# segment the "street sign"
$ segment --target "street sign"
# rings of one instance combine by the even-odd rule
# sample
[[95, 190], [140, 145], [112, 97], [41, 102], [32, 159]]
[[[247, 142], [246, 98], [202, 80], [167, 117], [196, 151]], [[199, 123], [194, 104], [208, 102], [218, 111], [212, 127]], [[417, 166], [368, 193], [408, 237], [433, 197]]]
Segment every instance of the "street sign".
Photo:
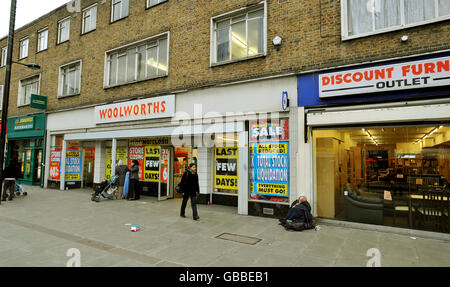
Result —
[[47, 104], [47, 97], [33, 94], [31, 94], [31, 99], [30, 106], [31, 108], [35, 108], [39, 109], [46, 110]]

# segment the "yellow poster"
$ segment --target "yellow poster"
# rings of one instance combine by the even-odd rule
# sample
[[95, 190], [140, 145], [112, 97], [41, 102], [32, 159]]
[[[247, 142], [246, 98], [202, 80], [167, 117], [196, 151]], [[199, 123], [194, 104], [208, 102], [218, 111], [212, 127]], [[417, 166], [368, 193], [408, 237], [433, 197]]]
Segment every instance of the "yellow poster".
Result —
[[279, 184], [261, 183], [257, 183], [257, 192], [258, 194], [262, 194], [276, 196], [287, 196], [288, 194], [288, 189], [287, 184]]
[[[106, 179], [109, 180], [111, 176], [111, 170], [112, 152], [112, 148], [106, 148], [106, 171], [105, 176], [106, 174]], [[127, 165], [128, 160], [127, 159], [127, 148], [117, 148], [116, 151], [116, 161], [122, 160], [123, 164], [126, 165]]]
[[214, 188], [219, 192], [229, 190], [233, 191], [233, 193], [237, 193], [238, 189], [238, 147], [215, 147], [215, 163], [214, 184]]
[[287, 154], [287, 144], [284, 143], [280, 144], [268, 143], [266, 144], [258, 144], [257, 147], [257, 153], [260, 154]]
[[159, 182], [159, 178], [160, 170], [159, 172], [160, 162], [160, 146], [152, 145], [147, 145], [149, 146], [145, 146], [145, 160], [144, 177], [144, 181], [151, 182]]

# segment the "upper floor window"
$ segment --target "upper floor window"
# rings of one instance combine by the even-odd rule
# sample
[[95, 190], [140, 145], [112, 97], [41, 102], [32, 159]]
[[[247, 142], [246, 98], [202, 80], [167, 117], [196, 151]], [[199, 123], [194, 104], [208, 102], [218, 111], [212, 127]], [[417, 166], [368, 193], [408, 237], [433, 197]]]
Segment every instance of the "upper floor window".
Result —
[[19, 59], [23, 59], [27, 57], [28, 57], [28, 49], [29, 43], [29, 39], [28, 37], [21, 40], [20, 39], [20, 44]]
[[47, 49], [48, 47], [48, 28], [46, 28], [38, 32], [38, 40], [37, 51], [39, 52]]
[[6, 65], [7, 59], [7, 47], [3, 47], [1, 50], [1, 54], [0, 67], [2, 67]]
[[341, 0], [342, 8], [342, 33], [343, 39], [355, 38], [380, 33], [391, 31], [403, 28], [425, 24], [446, 19], [450, 19], [450, 0]]
[[62, 43], [69, 40], [70, 34], [70, 17], [68, 17], [58, 22], [58, 39], [57, 44]]
[[4, 86], [2, 85], [0, 85], [0, 111], [2, 110], [3, 96], [4, 90]]
[[92, 31], [96, 29], [97, 13], [97, 6], [96, 4], [94, 5], [89, 7], [83, 10], [82, 27], [82, 34]]
[[168, 75], [169, 33], [164, 34], [124, 47], [110, 51], [106, 53], [105, 82], [105, 87], [109, 87]]
[[129, 0], [112, 0], [112, 11], [111, 22], [117, 21], [118, 20], [127, 17], [129, 13]]
[[22, 106], [29, 105], [31, 100], [31, 94], [35, 94], [39, 95], [40, 87], [40, 75], [38, 75], [27, 79], [21, 80], [19, 84], [18, 102], [18, 106]]
[[59, 76], [59, 89], [58, 96], [61, 97], [75, 95], [80, 94], [81, 82], [81, 61], [75, 61], [77, 62], [70, 63], [60, 67]]
[[212, 39], [213, 43], [212, 58], [212, 63], [224, 63], [232, 61], [265, 55], [266, 51], [266, 21], [265, 8], [261, 4], [258, 8], [239, 13], [234, 13], [227, 15], [214, 18], [212, 20], [214, 34]]
[[146, 0], [147, 2], [147, 6], [146, 4], [147, 8], [148, 8], [152, 6], [156, 5], [163, 2], [165, 2], [168, 0]]

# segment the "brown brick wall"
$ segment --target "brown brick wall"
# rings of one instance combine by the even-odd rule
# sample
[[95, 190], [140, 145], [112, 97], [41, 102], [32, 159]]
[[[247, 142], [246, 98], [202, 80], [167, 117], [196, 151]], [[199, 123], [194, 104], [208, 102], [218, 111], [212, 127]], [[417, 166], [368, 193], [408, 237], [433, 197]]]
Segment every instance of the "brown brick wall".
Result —
[[[19, 40], [26, 36], [30, 36], [29, 56], [21, 62], [28, 63], [34, 62], [42, 66], [41, 94], [48, 97], [49, 111], [148, 95], [161, 94], [181, 89], [210, 86], [220, 83], [289, 72], [297, 72], [424, 53], [450, 49], [450, 21], [442, 21], [437, 23], [346, 41], [341, 40], [340, 0], [290, 0], [281, 4], [276, 0], [267, 0], [268, 18], [267, 56], [210, 68], [210, 18], [252, 4], [258, 3], [258, 0], [172, 0], [149, 9], [145, 9], [145, 0], [131, 0], [130, 14], [127, 18], [110, 24], [111, 0], [83, 0], [81, 5], [82, 9], [98, 1], [97, 30], [81, 36], [81, 13], [71, 14], [63, 7], [16, 32], [13, 59], [18, 60]], [[103, 89], [105, 51], [149, 37], [170, 30], [169, 76], [165, 77], [108, 89]], [[81, 95], [57, 100], [59, 66], [82, 58], [82, 78]], [[17, 108], [17, 96], [19, 80], [37, 73], [24, 67], [13, 65], [12, 75], [9, 116], [22, 115], [39, 111], [26, 107]], [[57, 21], [69, 15], [73, 16], [71, 20], [70, 41], [56, 46], [57, 28]], [[37, 31], [49, 25], [49, 49], [36, 54]], [[282, 48], [278, 50], [272, 45], [272, 39], [277, 35], [283, 38]], [[4, 80], [5, 68], [0, 68], [0, 85]], [[403, 44], [399, 38], [406, 33], [410, 40]], [[6, 37], [0, 41], [0, 47], [6, 46]]]

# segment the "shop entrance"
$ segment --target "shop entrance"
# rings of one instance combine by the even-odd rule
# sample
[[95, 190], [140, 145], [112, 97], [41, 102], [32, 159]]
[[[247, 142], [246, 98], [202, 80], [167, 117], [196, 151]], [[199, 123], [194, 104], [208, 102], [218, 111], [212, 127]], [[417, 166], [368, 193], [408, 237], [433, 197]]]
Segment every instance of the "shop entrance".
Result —
[[191, 162], [197, 163], [198, 153], [198, 149], [189, 147], [174, 147], [174, 157], [173, 161], [174, 163], [172, 168], [173, 170], [173, 177], [172, 175], [173, 180], [172, 193], [174, 198], [182, 198], [182, 195], [174, 191], [176, 185], [181, 182], [182, 177], [184, 172], [185, 172]]

